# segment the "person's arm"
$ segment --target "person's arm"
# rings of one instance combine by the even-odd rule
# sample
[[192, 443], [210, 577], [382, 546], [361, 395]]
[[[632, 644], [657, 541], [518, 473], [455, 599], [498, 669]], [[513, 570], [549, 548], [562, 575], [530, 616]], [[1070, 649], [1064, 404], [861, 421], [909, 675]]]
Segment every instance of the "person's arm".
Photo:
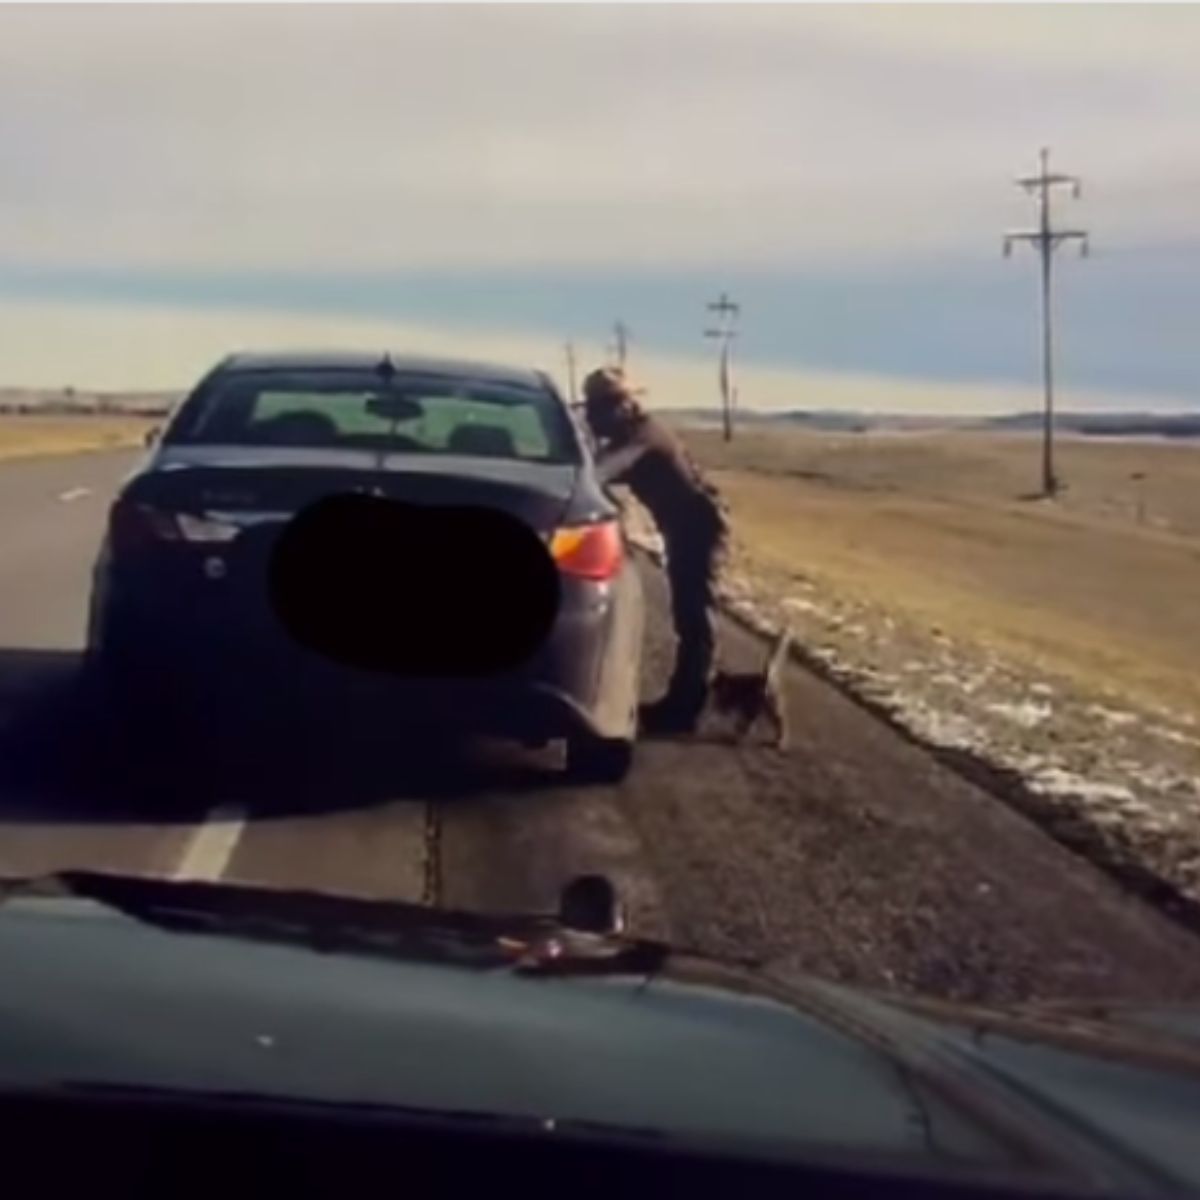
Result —
[[596, 463], [597, 474], [601, 484], [609, 484], [622, 479], [649, 447], [643, 442], [634, 440], [618, 448], [603, 452], [598, 457]]

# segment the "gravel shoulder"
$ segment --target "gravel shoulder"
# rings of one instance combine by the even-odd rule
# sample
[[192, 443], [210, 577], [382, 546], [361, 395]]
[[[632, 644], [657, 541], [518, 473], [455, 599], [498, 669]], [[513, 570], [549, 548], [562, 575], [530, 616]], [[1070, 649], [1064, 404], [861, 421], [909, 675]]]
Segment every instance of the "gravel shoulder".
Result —
[[1069, 489], [1051, 505], [1022, 496], [1031, 459], [1028, 439], [949, 435], [839, 437], [780, 430], [768, 435], [753, 430], [726, 445], [706, 432], [685, 433], [732, 503], [737, 538], [725, 588], [727, 606], [756, 629], [791, 624], [805, 660], [907, 737], [920, 742], [1038, 822], [1045, 831], [1200, 931], [1200, 608], [1192, 600], [1200, 586], [1200, 454], [1194, 446], [1066, 441], [1062, 449]]
[[[1200, 942], [1041, 831], [1037, 826], [905, 739], [827, 682], [797, 668], [787, 678], [795, 746], [784, 755], [758, 743], [731, 748], [718, 728], [705, 729], [697, 740], [647, 742], [636, 780], [616, 797], [626, 819], [636, 831], [673, 940], [717, 954], [766, 959], [778, 966], [887, 990], [996, 1003], [1052, 999], [1162, 999], [1200, 997]], [[763, 643], [731, 621], [722, 624], [722, 658], [735, 669], [749, 669], [763, 656]], [[651, 634], [652, 671], [658, 672], [671, 643], [661, 621]], [[650, 571], [646, 588], [660, 602], [666, 586], [660, 574]]]

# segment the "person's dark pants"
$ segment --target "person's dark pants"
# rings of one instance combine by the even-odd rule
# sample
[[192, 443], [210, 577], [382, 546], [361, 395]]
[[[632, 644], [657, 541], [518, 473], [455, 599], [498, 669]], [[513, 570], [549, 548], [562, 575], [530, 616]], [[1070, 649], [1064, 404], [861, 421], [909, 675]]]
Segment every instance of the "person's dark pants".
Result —
[[715, 591], [722, 547], [722, 539], [705, 537], [667, 540], [667, 569], [677, 644], [674, 669], [661, 706], [689, 720], [696, 718], [705, 705], [712, 669], [715, 646], [716, 602]]

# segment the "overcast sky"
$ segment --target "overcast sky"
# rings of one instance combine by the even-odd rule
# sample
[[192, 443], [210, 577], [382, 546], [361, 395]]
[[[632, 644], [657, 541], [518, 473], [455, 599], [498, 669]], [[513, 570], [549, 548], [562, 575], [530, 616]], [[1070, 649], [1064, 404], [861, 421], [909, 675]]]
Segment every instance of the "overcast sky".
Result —
[[[815, 384], [841, 372], [856, 378], [961, 381], [964, 406], [979, 405], [984, 382], [1017, 389], [1035, 380], [1033, 261], [1001, 262], [998, 233], [1033, 216], [1012, 180], [1048, 142], [1062, 167], [1086, 178], [1082, 201], [1063, 200], [1062, 217], [1094, 231], [1097, 259], [1063, 264], [1064, 379], [1098, 402], [1200, 403], [1200, 155], [1200, 10], [1191, 7], [923, 8], [678, 7], [43, 8], [0, 6], [0, 312], [0, 382], [87, 382], [188, 383], [216, 342], [251, 346], [270, 336], [371, 341], [389, 328], [463, 349], [510, 346], [558, 365], [558, 343], [569, 334], [598, 354], [604, 321], [628, 315], [646, 372], [664, 373], [707, 350], [698, 336], [704, 299], [727, 283], [747, 302], [743, 358], [774, 381], [760, 401], [818, 407]], [[140, 356], [152, 316], [161, 337], [151, 364]]]

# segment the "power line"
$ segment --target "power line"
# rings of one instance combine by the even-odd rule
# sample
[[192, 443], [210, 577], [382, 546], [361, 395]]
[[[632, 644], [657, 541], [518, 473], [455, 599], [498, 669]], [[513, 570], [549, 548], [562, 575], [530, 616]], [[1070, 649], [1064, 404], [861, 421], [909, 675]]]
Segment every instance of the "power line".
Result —
[[733, 420], [736, 391], [733, 380], [732, 343], [737, 336], [736, 323], [740, 313], [740, 305], [730, 299], [723, 291], [716, 301], [707, 304], [707, 310], [717, 315], [717, 326], [704, 331], [704, 337], [716, 339], [720, 345], [718, 372], [719, 389], [721, 393], [724, 440], [731, 441], [733, 433]]
[[1017, 178], [1016, 184], [1038, 199], [1038, 227], [1033, 230], [1008, 231], [1003, 237], [1004, 256], [1010, 256], [1014, 242], [1023, 241], [1036, 245], [1041, 261], [1041, 302], [1044, 399], [1042, 452], [1042, 474], [1043, 494], [1050, 498], [1058, 492], [1060, 484], [1054, 468], [1053, 436], [1054, 416], [1053, 324], [1052, 311], [1052, 265], [1054, 252], [1061, 245], [1073, 240], [1080, 242], [1082, 256], [1088, 253], [1088, 233], [1078, 229], [1054, 229], [1051, 218], [1051, 200], [1054, 187], [1069, 186], [1075, 199], [1081, 195], [1081, 182], [1078, 177], [1049, 171], [1049, 149], [1042, 148], [1039, 155], [1039, 174]]

